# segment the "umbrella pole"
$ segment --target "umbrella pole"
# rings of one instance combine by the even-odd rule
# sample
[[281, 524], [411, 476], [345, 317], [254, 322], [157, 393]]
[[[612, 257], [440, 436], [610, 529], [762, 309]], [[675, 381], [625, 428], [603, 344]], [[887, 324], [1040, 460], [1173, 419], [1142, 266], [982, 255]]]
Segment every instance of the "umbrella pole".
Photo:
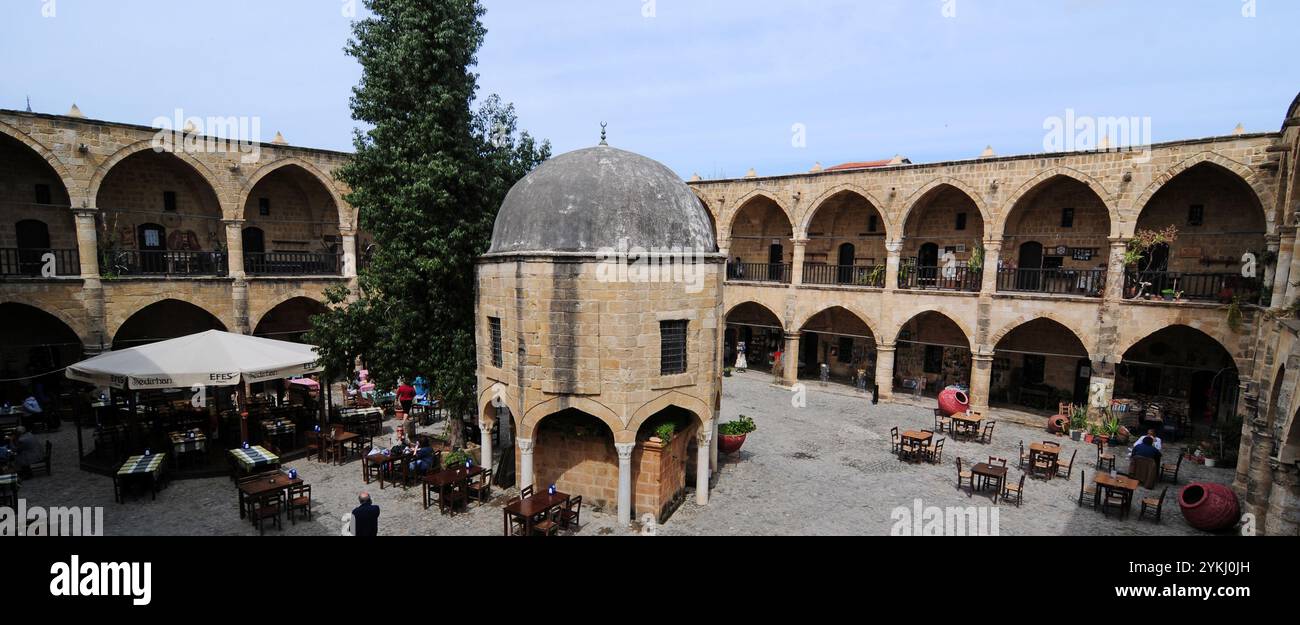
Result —
[[239, 410], [240, 420], [241, 441], [249, 441], [248, 428], [247, 395], [248, 391], [247, 383], [243, 379], [237, 387], [237, 410]]

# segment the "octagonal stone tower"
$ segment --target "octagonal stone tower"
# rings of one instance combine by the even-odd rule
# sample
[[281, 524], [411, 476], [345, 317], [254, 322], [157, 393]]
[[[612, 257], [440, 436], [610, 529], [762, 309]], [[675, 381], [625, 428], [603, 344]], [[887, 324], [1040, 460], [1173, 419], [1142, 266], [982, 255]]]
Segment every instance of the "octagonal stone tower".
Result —
[[479, 401], [485, 459], [491, 457], [491, 426], [515, 435], [517, 484], [542, 490], [550, 486], [591, 503], [617, 504], [620, 523], [629, 524], [634, 513], [664, 519], [683, 500], [688, 479], [695, 478], [697, 503], [707, 503], [709, 478], [716, 465], [716, 419], [721, 383], [722, 288], [726, 258], [718, 253], [711, 217], [695, 194], [668, 167], [642, 156], [602, 145], [567, 153], [547, 161], [511, 188], [498, 213], [491, 250], [479, 259], [476, 332]]

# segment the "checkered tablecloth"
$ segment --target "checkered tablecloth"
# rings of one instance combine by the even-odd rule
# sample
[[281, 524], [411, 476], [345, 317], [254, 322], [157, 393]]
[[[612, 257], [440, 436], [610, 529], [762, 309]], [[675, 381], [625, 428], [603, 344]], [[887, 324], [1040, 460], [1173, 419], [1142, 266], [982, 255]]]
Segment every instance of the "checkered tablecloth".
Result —
[[165, 453], [158, 453], [147, 456], [141, 455], [129, 457], [116, 474], [120, 476], [133, 475], [156, 474], [161, 468], [166, 455]]
[[292, 421], [284, 420], [264, 420], [261, 423], [266, 435], [293, 434], [296, 430], [296, 426]]
[[[197, 429], [181, 432], [171, 432], [169, 436], [175, 452], [179, 454], [192, 451], [204, 451], [206, 448], [206, 437], [201, 430]], [[194, 435], [191, 437], [186, 435], [190, 433]]]
[[374, 407], [370, 408], [364, 408], [344, 409], [340, 410], [340, 415], [344, 417], [364, 417], [365, 415], [376, 414], [383, 416], [384, 412], [382, 408]]
[[16, 485], [20, 482], [17, 474], [6, 474], [4, 475], [0, 475], [0, 487], [11, 487]]
[[247, 449], [239, 448], [233, 449], [229, 452], [240, 464], [245, 470], [249, 470], [263, 466], [280, 463], [279, 457], [260, 446], [252, 446]]

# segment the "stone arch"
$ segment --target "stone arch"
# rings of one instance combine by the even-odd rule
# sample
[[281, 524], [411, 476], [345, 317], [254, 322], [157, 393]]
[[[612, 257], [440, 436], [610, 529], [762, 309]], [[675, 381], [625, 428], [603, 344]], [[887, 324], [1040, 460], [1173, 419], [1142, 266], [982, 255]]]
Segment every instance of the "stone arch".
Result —
[[987, 344], [988, 348], [995, 349], [1001, 341], [1018, 328], [1028, 323], [1041, 319], [1049, 320], [1060, 326], [1082, 345], [1087, 353], [1093, 353], [1094, 346], [1090, 344], [1072, 328], [1071, 323], [1055, 312], [1043, 311], [1036, 313], [1023, 315], [1004, 325], [996, 332], [990, 335]]
[[86, 323], [67, 314], [64, 310], [58, 308], [38, 306], [31, 298], [21, 298], [15, 295], [0, 296], [0, 305], [12, 304], [34, 309], [58, 320], [76, 335], [82, 344], [83, 348], [98, 345], [98, 341], [91, 336]]
[[111, 326], [107, 328], [108, 344], [111, 345], [120, 338], [119, 335], [122, 329], [134, 318], [142, 312], [152, 307], [167, 304], [181, 304], [190, 309], [206, 313], [220, 325], [224, 331], [234, 326], [219, 315], [197, 304], [174, 298], [159, 299], [141, 302], [127, 314], [121, 317], [121, 320], [116, 322], [110, 321]]
[[997, 217], [992, 223], [993, 227], [986, 235], [990, 239], [998, 240], [1004, 238], [1006, 222], [1017, 206], [1024, 198], [1044, 185], [1059, 177], [1069, 178], [1088, 186], [1101, 201], [1106, 208], [1109, 220], [1111, 237], [1119, 236], [1121, 219], [1113, 197], [1098, 180], [1073, 168], [1059, 166], [1041, 172], [1021, 185], [1003, 204], [999, 210]]
[[846, 302], [842, 302], [833, 305], [811, 308], [807, 311], [798, 313], [794, 323], [790, 324], [791, 331], [801, 332], [811, 320], [824, 313], [838, 308], [853, 315], [866, 326], [873, 336], [880, 337], [876, 330], [877, 324], [875, 319], [856, 306]]
[[1266, 226], [1266, 234], [1275, 234], [1277, 229], [1276, 216], [1270, 208], [1275, 206], [1270, 188], [1255, 171], [1248, 166], [1210, 151], [1203, 151], [1184, 160], [1166, 170], [1154, 179], [1135, 200], [1131, 206], [1132, 220], [1126, 220], [1126, 226], [1120, 236], [1132, 236], [1143, 211], [1159, 191], [1185, 172], [1199, 165], [1206, 164], [1214, 165], [1239, 179], [1253, 191], [1254, 198], [1264, 215]]
[[1290, 404], [1290, 397], [1287, 404], [1283, 405], [1280, 400], [1284, 388], [1286, 388], [1284, 384], [1287, 373], [1286, 365], [1283, 363], [1278, 366], [1269, 395], [1266, 417], [1266, 432], [1271, 432], [1277, 423], [1279, 409], [1285, 410]]
[[805, 212], [794, 231], [795, 239], [807, 238], [808, 230], [817, 214], [829, 200], [843, 193], [850, 193], [858, 196], [869, 204], [880, 216], [881, 224], [885, 229], [886, 240], [890, 240], [890, 234], [894, 232], [894, 228], [887, 214], [886, 205], [863, 187], [849, 183], [843, 183], [830, 188], [808, 204], [809, 208]]
[[289, 156], [272, 161], [262, 166], [250, 176], [239, 192], [236, 202], [231, 208], [237, 214], [227, 215], [227, 219], [243, 219], [243, 211], [250, 195], [258, 183], [267, 176], [285, 167], [297, 166], [319, 182], [333, 200], [340, 228], [347, 229], [356, 229], [356, 218], [334, 183], [334, 179], [312, 164], [300, 158]]
[[[102, 184], [110, 172], [123, 160], [138, 153], [154, 150], [153, 139], [135, 142], [121, 148], [98, 166], [87, 185], [86, 196], [93, 203], [98, 204], [97, 198]], [[187, 165], [194, 171], [217, 199], [222, 213], [228, 212], [232, 199], [221, 192], [223, 186], [211, 170], [200, 161], [182, 150], [170, 150], [163, 152], [171, 155]]]
[[[1164, 330], [1174, 328], [1185, 328], [1197, 332], [1212, 341], [1235, 361], [1238, 359], [1238, 354], [1224, 343], [1227, 336], [1218, 335], [1208, 329], [1189, 323], [1168, 323], [1158, 319], [1148, 326], [1141, 326], [1130, 332], [1121, 332], [1121, 336], [1117, 343], [1114, 353], [1118, 362], [1122, 362], [1125, 354], [1142, 341]], [[1226, 326], [1226, 323], [1218, 323], [1217, 326]], [[1120, 326], [1133, 328], [1132, 324]], [[1229, 331], [1229, 336], [1233, 336]], [[1246, 371], [1242, 371], [1243, 376]]]
[[913, 193], [903, 201], [904, 210], [900, 216], [897, 225], [901, 232], [905, 232], [908, 220], [912, 215], [916, 208], [929, 199], [932, 193], [945, 186], [953, 188], [967, 196], [976, 206], [984, 223], [984, 230], [986, 234], [991, 231], [994, 225], [994, 218], [982, 194], [975, 190], [973, 186], [959, 179], [945, 176], [931, 180]]
[[791, 226], [791, 238], [794, 234], [793, 225], [795, 221], [789, 206], [785, 202], [781, 201], [775, 193], [762, 189], [756, 189], [741, 197], [735, 202], [734, 207], [725, 217], [727, 239], [730, 239], [736, 219], [745, 207], [753, 200], [759, 197], [763, 197], [772, 201], [785, 215], [787, 221]]
[[910, 316], [892, 329], [892, 333], [886, 337], [883, 333], [878, 336], [878, 342], [884, 344], [896, 343], [897, 338], [904, 327], [923, 314], [932, 313], [945, 318], [956, 326], [963, 334], [967, 341], [967, 347], [973, 354], [976, 352], [975, 335], [970, 327], [962, 321], [962, 316], [942, 309], [931, 309], [918, 312]]
[[[707, 403], [695, 397], [673, 390], [668, 390], [654, 399], [643, 404], [635, 410], [626, 430], [635, 436], [645, 421], [666, 408], [673, 406], [692, 413], [698, 420], [702, 427], [707, 426], [711, 420], [712, 411]], [[617, 441], [620, 434], [615, 430]]]
[[505, 383], [490, 381], [479, 393], [477, 402], [480, 409], [480, 418], [486, 418], [491, 422], [495, 423], [499, 416], [495, 403], [498, 396], [502, 397], [506, 408], [512, 416], [512, 430], [518, 432], [519, 424], [511, 407], [517, 405], [518, 397], [513, 387]]
[[570, 409], [575, 409], [593, 416], [606, 424], [610, 429], [616, 442], [632, 442], [636, 432], [626, 433], [622, 419], [617, 413], [605, 405], [587, 397], [565, 395], [557, 396], [528, 408], [519, 424], [518, 437], [526, 439], [534, 439], [538, 425], [548, 416]]
[[749, 305], [757, 306], [772, 316], [784, 330], [785, 325], [782, 319], [782, 316], [777, 314], [767, 305], [754, 300], [745, 300], [728, 308], [723, 316], [724, 322], [734, 311], [742, 306]]
[[720, 246], [718, 224], [720, 215], [716, 213], [700, 191], [694, 187], [690, 188], [704, 208], [709, 220], [713, 233], [714, 242]]
[[71, 207], [79, 207], [87, 202], [87, 195], [80, 186], [69, 168], [52, 152], [41, 143], [20, 130], [0, 121], [0, 133], [9, 137], [25, 145], [43, 159], [54, 171], [59, 178], [70, 199]]
[[[328, 310], [328, 306], [321, 300], [315, 297], [303, 294], [295, 294], [283, 298], [264, 310], [259, 312], [254, 323], [250, 317], [250, 328], [252, 328], [254, 335], [258, 334], [257, 330], [261, 327], [264, 321], [283, 306], [296, 302], [309, 302], [316, 305], [321, 309]], [[279, 338], [277, 337], [267, 337], [270, 338]]]

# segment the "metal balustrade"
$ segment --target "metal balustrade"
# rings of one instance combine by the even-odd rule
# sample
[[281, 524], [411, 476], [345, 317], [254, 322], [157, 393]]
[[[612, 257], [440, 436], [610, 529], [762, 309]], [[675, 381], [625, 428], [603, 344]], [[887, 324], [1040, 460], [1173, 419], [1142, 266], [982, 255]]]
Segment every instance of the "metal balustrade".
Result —
[[42, 277], [46, 264], [46, 254], [53, 254], [53, 267], [55, 276], [78, 276], [80, 272], [80, 261], [77, 249], [27, 248], [0, 248], [0, 276], [11, 277]]
[[839, 285], [884, 288], [884, 267], [831, 265], [812, 263], [804, 263], [802, 278], [803, 284], [824, 285]]
[[792, 265], [788, 264], [760, 263], [737, 263], [733, 262], [728, 264], [727, 271], [727, 277], [729, 281], [745, 281], [783, 283], [788, 284], [792, 278]]
[[972, 271], [967, 265], [957, 265], [950, 267], [941, 267], [906, 265], [899, 268], [898, 285], [899, 289], [934, 290], [971, 292], [979, 292], [981, 288], [982, 271]]
[[1091, 297], [1100, 297], [1104, 296], [1106, 271], [1102, 269], [1035, 268], [1029, 269], [1003, 268], [997, 272], [997, 291], [1002, 292], [1012, 292], [1073, 295]]

